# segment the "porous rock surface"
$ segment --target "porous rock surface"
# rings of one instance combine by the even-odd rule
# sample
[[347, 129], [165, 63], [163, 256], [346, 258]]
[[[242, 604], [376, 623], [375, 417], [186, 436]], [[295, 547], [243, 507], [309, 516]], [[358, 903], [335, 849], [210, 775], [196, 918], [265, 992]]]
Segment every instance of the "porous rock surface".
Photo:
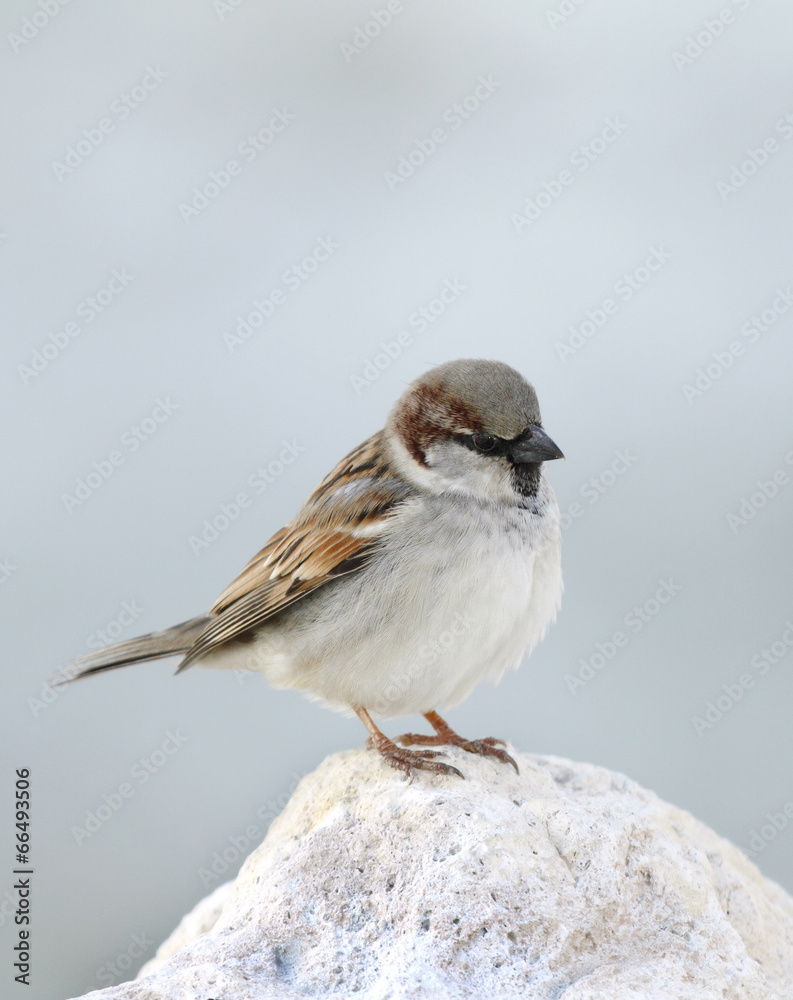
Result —
[[454, 749], [446, 757], [464, 772], [466, 780], [420, 772], [410, 784], [367, 749], [333, 755], [303, 781], [259, 848], [250, 855], [235, 882], [219, 888], [186, 917], [136, 981], [88, 994], [91, 1000], [256, 1000], [312, 997], [390, 1000], [479, 998], [545, 1000], [789, 1000], [793, 995], [793, 899], [761, 874], [738, 849], [685, 812], [667, 804], [617, 772], [556, 758], [514, 754], [522, 771]]

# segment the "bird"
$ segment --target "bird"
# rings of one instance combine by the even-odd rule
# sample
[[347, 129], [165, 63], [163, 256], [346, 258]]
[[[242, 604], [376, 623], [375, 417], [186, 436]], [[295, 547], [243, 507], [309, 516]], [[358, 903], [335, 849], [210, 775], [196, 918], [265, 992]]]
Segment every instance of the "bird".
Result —
[[[498, 360], [460, 359], [435, 366], [410, 383], [391, 410], [383, 427], [347, 454], [317, 486], [290, 522], [276, 532], [204, 614], [169, 628], [115, 644], [77, 660], [70, 681], [136, 663], [181, 655], [177, 674], [192, 666], [260, 671], [273, 688], [295, 688], [333, 709], [357, 714], [369, 732], [368, 745], [411, 781], [416, 770], [465, 776], [433, 747], [454, 746], [519, 768], [499, 738], [464, 739], [436, 711], [460, 705], [484, 678], [496, 682], [536, 646], [558, 614], [562, 591], [560, 514], [554, 492], [542, 471], [545, 462], [565, 457], [543, 428], [536, 390], [519, 372]], [[434, 734], [407, 733], [391, 740], [373, 720], [423, 714]]]

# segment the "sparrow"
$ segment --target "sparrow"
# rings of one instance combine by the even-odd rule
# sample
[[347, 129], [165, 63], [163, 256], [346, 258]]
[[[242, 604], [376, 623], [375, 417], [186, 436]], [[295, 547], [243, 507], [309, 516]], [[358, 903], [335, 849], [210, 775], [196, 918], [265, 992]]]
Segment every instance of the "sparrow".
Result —
[[[496, 682], [534, 648], [557, 616], [562, 590], [559, 511], [554, 492], [543, 474], [543, 462], [565, 457], [543, 428], [535, 389], [516, 370], [498, 361], [461, 359], [436, 366], [411, 383], [392, 409], [384, 427], [348, 454], [317, 486], [290, 523], [276, 532], [214, 603], [209, 612], [172, 627], [113, 645], [76, 661], [73, 680], [138, 662], [182, 655], [177, 674], [192, 666], [260, 671], [274, 688], [296, 688], [334, 709], [357, 713], [369, 732], [369, 742], [390, 765], [411, 777], [415, 769], [464, 776], [434, 749], [410, 749], [452, 745], [517, 766], [495, 738], [467, 740], [457, 734], [435, 710], [460, 704], [485, 677]], [[435, 735], [408, 734], [391, 741], [373, 720], [422, 713]]]

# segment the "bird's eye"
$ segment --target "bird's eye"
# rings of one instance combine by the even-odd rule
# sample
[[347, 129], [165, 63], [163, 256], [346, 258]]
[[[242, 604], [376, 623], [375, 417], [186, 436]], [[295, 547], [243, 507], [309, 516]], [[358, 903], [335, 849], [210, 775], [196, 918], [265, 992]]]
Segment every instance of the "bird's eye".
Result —
[[483, 452], [487, 452], [492, 451], [496, 444], [496, 438], [492, 435], [485, 433], [477, 433], [472, 436], [473, 443], [477, 450]]

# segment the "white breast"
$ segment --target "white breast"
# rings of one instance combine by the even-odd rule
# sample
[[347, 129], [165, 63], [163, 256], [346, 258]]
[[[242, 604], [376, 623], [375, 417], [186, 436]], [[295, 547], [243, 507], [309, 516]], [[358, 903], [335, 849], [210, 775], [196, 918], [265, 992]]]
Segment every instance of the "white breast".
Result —
[[556, 615], [561, 595], [559, 511], [551, 487], [542, 479], [534, 510], [446, 495], [418, 498], [405, 505], [384, 537], [382, 553], [365, 569], [319, 590], [293, 607], [276, 625], [263, 628], [256, 664], [275, 686], [296, 687], [342, 711], [360, 704], [379, 717], [402, 716], [460, 703], [485, 676], [496, 681], [539, 641]]

